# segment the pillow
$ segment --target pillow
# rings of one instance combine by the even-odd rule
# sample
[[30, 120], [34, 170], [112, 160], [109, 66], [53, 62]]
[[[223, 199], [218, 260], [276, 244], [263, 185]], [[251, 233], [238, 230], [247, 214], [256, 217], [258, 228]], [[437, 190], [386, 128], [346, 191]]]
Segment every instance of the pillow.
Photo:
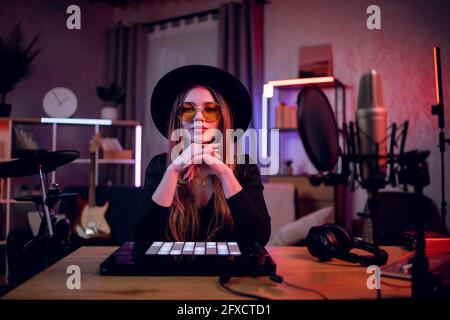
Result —
[[273, 235], [281, 228], [288, 223], [294, 222], [296, 218], [295, 207], [295, 186], [291, 183], [277, 183], [270, 182], [268, 183], [264, 183], [264, 189], [263, 193], [266, 204], [271, 220], [271, 228]]
[[318, 226], [327, 223], [333, 223], [333, 207], [327, 207], [311, 213], [293, 222], [289, 223], [285, 225], [277, 231], [271, 239], [268, 245], [283, 246], [294, 245], [305, 239], [311, 227]]

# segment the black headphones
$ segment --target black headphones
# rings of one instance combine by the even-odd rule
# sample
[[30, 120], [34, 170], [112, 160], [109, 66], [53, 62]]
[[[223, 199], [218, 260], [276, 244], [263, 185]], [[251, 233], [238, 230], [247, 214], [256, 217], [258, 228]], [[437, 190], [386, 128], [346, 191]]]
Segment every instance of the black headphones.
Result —
[[[308, 250], [312, 256], [318, 257], [320, 261], [328, 261], [335, 258], [354, 263], [358, 263], [363, 266], [377, 265], [381, 266], [387, 263], [388, 257], [388, 253], [377, 246], [354, 238], [341, 226], [333, 224], [324, 224], [324, 225], [311, 228], [306, 239]], [[350, 253], [353, 248], [357, 248], [372, 253], [372, 256], [367, 256]]]

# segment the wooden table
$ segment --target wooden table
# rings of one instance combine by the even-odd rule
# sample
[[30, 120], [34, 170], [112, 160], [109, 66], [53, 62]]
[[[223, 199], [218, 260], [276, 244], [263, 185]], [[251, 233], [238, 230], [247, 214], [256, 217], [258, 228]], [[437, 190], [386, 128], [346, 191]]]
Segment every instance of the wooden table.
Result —
[[[124, 300], [159, 299], [182, 300], [217, 300], [244, 299], [226, 291], [219, 287], [217, 277], [143, 277], [99, 276], [99, 264], [114, 251], [117, 247], [83, 247], [76, 251], [2, 297], [4, 299], [81, 299], [85, 300], [96, 299], [117, 299]], [[327, 263], [321, 263], [309, 254], [305, 247], [267, 247], [269, 252], [277, 264], [277, 274], [283, 276], [285, 280], [295, 285], [320, 291], [329, 299], [376, 299], [376, 290], [367, 289], [367, 277], [366, 268], [337, 260]], [[278, 284], [265, 277], [244, 277], [232, 279], [228, 284], [233, 289], [266, 297], [272, 299], [322, 299], [319, 295], [313, 292], [297, 290], [285, 284]], [[410, 282], [402, 280], [382, 278], [381, 298], [411, 297]], [[65, 272], [70, 265], [78, 265], [81, 270], [81, 290], [68, 290], [66, 283], [67, 279], [70, 275]], [[384, 247], [389, 253], [389, 262], [397, 260], [407, 252], [397, 247]]]

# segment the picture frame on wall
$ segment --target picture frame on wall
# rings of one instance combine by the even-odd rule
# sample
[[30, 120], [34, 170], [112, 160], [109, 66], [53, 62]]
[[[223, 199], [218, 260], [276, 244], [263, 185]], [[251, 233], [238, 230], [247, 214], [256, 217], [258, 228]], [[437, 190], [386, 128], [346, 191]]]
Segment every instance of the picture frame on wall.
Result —
[[298, 74], [299, 78], [321, 77], [326, 76], [333, 76], [332, 49], [332, 44], [324, 44], [322, 45], [306, 46], [300, 48], [299, 59], [299, 72]]

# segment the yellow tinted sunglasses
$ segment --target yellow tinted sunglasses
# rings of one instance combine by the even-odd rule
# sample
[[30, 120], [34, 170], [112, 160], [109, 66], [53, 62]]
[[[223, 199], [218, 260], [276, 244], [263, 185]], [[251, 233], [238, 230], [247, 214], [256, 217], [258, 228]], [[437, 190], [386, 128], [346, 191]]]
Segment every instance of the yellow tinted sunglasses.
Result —
[[[196, 114], [196, 110], [199, 110], [196, 104], [192, 102], [184, 102], [179, 105], [177, 110], [178, 116], [182, 121], [193, 122]], [[203, 105], [203, 110], [201, 110], [202, 114], [204, 118], [207, 122], [212, 122], [216, 121], [220, 119], [221, 113], [221, 107], [218, 103], [214, 102], [208, 102]]]

